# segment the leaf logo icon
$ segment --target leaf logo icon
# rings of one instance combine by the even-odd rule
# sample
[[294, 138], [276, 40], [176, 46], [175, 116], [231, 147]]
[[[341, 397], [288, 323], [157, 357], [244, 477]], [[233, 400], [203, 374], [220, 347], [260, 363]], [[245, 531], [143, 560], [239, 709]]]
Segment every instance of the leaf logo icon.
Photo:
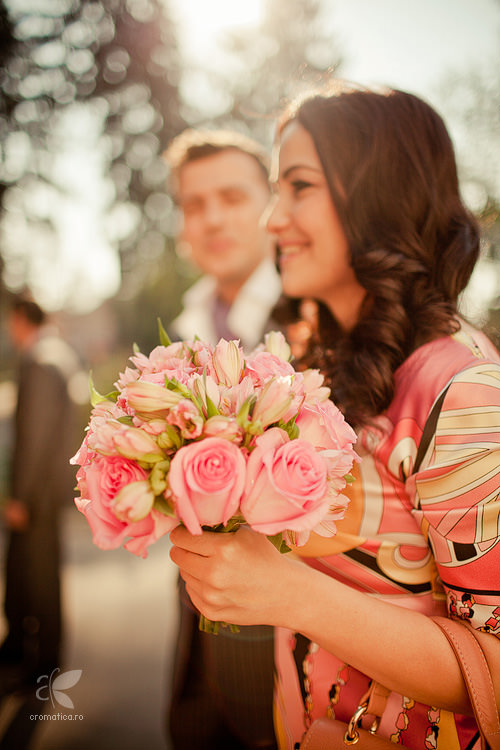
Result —
[[[36, 692], [36, 697], [40, 700], [51, 700], [52, 706], [55, 707], [55, 702], [66, 708], [74, 709], [74, 705], [71, 699], [63, 691], [68, 689], [77, 684], [80, 679], [82, 674], [82, 670], [70, 670], [55, 676], [57, 672], [61, 672], [58, 667], [52, 671], [51, 676], [43, 675], [37, 679], [37, 684], [44, 680], [48, 680], [47, 684], [38, 688]], [[45, 696], [41, 693], [46, 690], [48, 694]]]

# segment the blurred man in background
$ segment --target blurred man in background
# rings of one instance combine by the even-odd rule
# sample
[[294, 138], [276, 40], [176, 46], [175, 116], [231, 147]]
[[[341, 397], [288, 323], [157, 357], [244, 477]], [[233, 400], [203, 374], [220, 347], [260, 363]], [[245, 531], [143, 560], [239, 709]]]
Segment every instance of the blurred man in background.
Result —
[[[272, 312], [282, 290], [272, 255], [271, 241], [260, 219], [270, 199], [267, 157], [258, 144], [240, 134], [226, 131], [199, 131], [187, 130], [173, 141], [166, 155], [171, 171], [172, 191], [183, 219], [179, 237], [182, 250], [203, 274], [184, 296], [182, 311], [170, 326], [172, 338], [190, 339], [196, 336], [215, 345], [220, 338], [238, 339], [246, 352], [252, 349], [263, 339], [264, 332], [281, 327], [272, 318]], [[276, 747], [272, 715], [274, 660], [273, 629], [267, 626], [243, 627], [236, 634], [223, 627], [216, 636], [198, 631], [198, 614], [193, 608], [180, 580], [180, 621], [169, 717], [170, 733], [175, 750], [272, 750]]]
[[74, 448], [75, 417], [73, 403], [68, 392], [68, 380], [79, 369], [79, 362], [73, 351], [47, 324], [45, 312], [29, 298], [15, 298], [8, 319], [8, 332], [12, 343], [19, 355], [17, 406], [14, 419], [14, 445], [10, 471], [10, 495], [3, 508], [4, 523], [8, 531], [7, 552], [5, 571], [5, 615], [9, 631], [0, 649], [0, 665], [18, 668], [20, 682], [30, 683], [60, 665], [61, 633], [60, 559], [59, 519], [61, 506], [72, 497], [74, 474], [68, 462]]
[[173, 195], [182, 214], [182, 227], [179, 233], [179, 246], [203, 275], [183, 296], [183, 312], [172, 322], [172, 332], [182, 339], [196, 336], [215, 345], [220, 338], [239, 339], [244, 349], [252, 349], [261, 341], [265, 332], [273, 328], [272, 310], [280, 295], [281, 288], [272, 253], [271, 240], [260, 220], [270, 198], [267, 176], [267, 156], [258, 144], [238, 133], [223, 131], [198, 131], [188, 130], [175, 139], [166, 154], [171, 170]]

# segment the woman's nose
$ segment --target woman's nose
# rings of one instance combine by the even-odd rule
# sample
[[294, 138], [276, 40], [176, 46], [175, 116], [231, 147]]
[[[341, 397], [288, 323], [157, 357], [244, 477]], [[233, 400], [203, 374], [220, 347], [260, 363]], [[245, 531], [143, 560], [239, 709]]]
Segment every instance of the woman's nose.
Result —
[[278, 195], [274, 195], [271, 199], [264, 213], [263, 218], [264, 224], [268, 232], [272, 234], [276, 234], [284, 228], [289, 223], [289, 216], [285, 206], [283, 198]]

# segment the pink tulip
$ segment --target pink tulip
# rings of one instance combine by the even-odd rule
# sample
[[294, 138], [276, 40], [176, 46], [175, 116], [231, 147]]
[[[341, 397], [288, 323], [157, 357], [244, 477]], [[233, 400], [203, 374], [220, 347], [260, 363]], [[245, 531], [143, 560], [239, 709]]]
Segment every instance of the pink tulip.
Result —
[[140, 381], [136, 381], [128, 385], [122, 393], [131, 409], [135, 410], [139, 413], [163, 414], [178, 403], [184, 396], [174, 391], [168, 389], [161, 385], [153, 383]]
[[291, 348], [282, 332], [276, 331], [272, 331], [264, 335], [264, 342], [265, 350], [286, 362], [289, 362], [291, 355]]
[[129, 427], [113, 433], [113, 442], [116, 449], [120, 454], [126, 458], [153, 463], [161, 460], [165, 457], [153, 437], [141, 428]]
[[242, 349], [238, 345], [238, 341], [226, 341], [221, 338], [215, 349], [212, 359], [212, 365], [217, 379], [220, 384], [228, 386], [235, 386], [240, 382], [244, 369], [244, 358]]
[[[291, 383], [289, 378], [285, 377], [277, 377], [268, 381], [258, 393], [256, 403], [252, 415], [252, 421], [258, 423], [264, 428], [286, 417], [294, 400], [294, 395], [291, 389]], [[295, 408], [289, 416], [289, 419], [296, 412]]]
[[239, 444], [243, 438], [243, 431], [234, 417], [229, 417], [218, 415], [208, 419], [205, 423], [203, 430], [203, 435], [206, 437], [216, 437], [225, 439]]
[[141, 520], [146, 517], [151, 510], [154, 502], [154, 494], [147, 480], [141, 480], [127, 484], [119, 491], [114, 500], [114, 512], [117, 518], [128, 523], [133, 523]]

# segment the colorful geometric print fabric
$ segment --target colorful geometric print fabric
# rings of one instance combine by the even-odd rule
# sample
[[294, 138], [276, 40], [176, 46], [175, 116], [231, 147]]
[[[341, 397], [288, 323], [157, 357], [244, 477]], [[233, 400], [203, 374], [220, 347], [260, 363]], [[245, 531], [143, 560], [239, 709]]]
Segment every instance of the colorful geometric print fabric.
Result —
[[[326, 541], [316, 538], [300, 551], [307, 563], [349, 586], [394, 603], [431, 615], [442, 614], [470, 620], [476, 628], [500, 635], [500, 355], [484, 335], [464, 325], [458, 334], [431, 342], [415, 351], [396, 373], [394, 401], [375, 426], [362, 430], [357, 448], [363, 460], [355, 467], [356, 481], [349, 489], [350, 503], [346, 518], [338, 524], [338, 536]], [[368, 678], [302, 638], [283, 630], [277, 638], [278, 680], [276, 693], [277, 725], [280, 748], [292, 749], [304, 730], [304, 699], [313, 718], [324, 715], [328, 708], [340, 718], [349, 719], [368, 683]], [[379, 732], [408, 748], [450, 750], [480, 747], [474, 720], [426, 706], [392, 693]], [[416, 474], [413, 469], [424, 425], [435, 402], [446, 389], [436, 428]], [[308, 675], [304, 684], [304, 666]]]

